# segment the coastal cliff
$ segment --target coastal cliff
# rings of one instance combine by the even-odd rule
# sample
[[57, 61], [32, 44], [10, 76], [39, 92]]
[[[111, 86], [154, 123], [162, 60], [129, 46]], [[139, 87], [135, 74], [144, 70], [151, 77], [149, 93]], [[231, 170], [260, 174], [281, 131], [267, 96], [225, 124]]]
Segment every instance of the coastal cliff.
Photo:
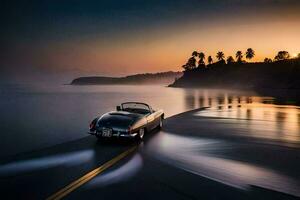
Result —
[[224, 62], [220, 62], [209, 65], [206, 67], [201, 67], [191, 70], [186, 70], [181, 78], [178, 79], [173, 83], [168, 86], [173, 87], [195, 87], [218, 88], [255, 89], [253, 90], [262, 89], [300, 89], [300, 59], [290, 59], [269, 63], [264, 63], [260, 62], [256, 63], [233, 63], [227, 64]]

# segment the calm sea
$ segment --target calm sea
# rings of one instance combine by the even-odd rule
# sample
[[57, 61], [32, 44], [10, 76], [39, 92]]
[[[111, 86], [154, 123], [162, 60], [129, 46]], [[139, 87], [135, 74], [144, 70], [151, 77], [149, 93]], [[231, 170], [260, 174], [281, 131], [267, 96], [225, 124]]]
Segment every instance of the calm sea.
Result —
[[[126, 101], [140, 101], [148, 103], [154, 108], [162, 108], [165, 112], [167, 117], [189, 110], [201, 107], [211, 107], [206, 111], [201, 116], [208, 117], [257, 120], [276, 121], [277, 126], [272, 128], [277, 131], [282, 129], [282, 134], [293, 135], [292, 140], [299, 140], [300, 126], [300, 114], [299, 107], [292, 105], [281, 105], [273, 97], [263, 97], [258, 95], [254, 92], [204, 89], [190, 89], [170, 88], [163, 86], [121, 86], [117, 85], [111, 86], [82, 86], [60, 85], [52, 86], [44, 85], [40, 86], [26, 85], [4, 85], [0, 87], [0, 128], [1, 132], [0, 147], [1, 147], [0, 156], [6, 156], [39, 149], [77, 139], [82, 138], [87, 136], [89, 122], [95, 117], [109, 111], [114, 110], [116, 105]], [[269, 130], [271, 127], [264, 127]]]

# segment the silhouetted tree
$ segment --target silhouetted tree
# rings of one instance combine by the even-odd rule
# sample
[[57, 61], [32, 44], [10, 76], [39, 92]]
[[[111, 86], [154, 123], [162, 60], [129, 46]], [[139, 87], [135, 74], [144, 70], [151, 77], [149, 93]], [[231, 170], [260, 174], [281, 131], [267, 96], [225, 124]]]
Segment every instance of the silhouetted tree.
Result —
[[193, 51], [192, 53], [192, 57], [197, 57], [198, 56], [198, 52], [197, 51]]
[[255, 53], [253, 49], [252, 48], [248, 48], [246, 52], [246, 59], [249, 59], [250, 60], [254, 57]]
[[241, 63], [242, 61], [243, 56], [242, 51], [238, 51], [237, 50], [236, 55], [237, 62]]
[[269, 58], [265, 58], [264, 61], [266, 63], [271, 63], [272, 61], [273, 60]]
[[211, 64], [213, 63], [213, 60], [211, 56], [208, 56], [208, 63]]
[[191, 70], [196, 68], [196, 59], [194, 57], [190, 57], [185, 65], [182, 66], [186, 71]]
[[227, 57], [227, 60], [226, 60], [228, 64], [230, 64], [234, 62], [235, 62], [233, 57], [231, 56]]
[[205, 54], [203, 52], [199, 52], [198, 56], [199, 58], [199, 63], [198, 61], [199, 66], [204, 65], [205, 65], [205, 60], [204, 62], [205, 58]]
[[188, 70], [186, 65], [182, 65], [182, 67], [186, 72]]
[[224, 60], [225, 56], [223, 52], [222, 53], [221, 51], [217, 53], [216, 57], [219, 61]]
[[196, 67], [196, 58], [194, 58], [198, 56], [198, 52], [197, 51], [193, 51], [192, 54], [192, 56], [190, 57], [185, 65], [182, 65], [182, 68], [185, 68], [183, 69], [187, 71], [190, 70], [195, 69]]
[[298, 59], [300, 59], [300, 53], [298, 53], [297, 56]]
[[285, 60], [290, 58], [290, 54], [286, 51], [279, 51], [277, 55], [276, 55], [274, 59], [278, 61], [281, 60]]

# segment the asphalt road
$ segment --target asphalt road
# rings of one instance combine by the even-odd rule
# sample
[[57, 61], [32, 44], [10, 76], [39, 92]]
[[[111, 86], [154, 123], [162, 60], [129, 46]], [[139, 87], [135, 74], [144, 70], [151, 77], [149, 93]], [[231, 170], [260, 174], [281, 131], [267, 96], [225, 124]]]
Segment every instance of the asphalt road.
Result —
[[[65, 199], [200, 199], [297, 199], [300, 195], [300, 149], [297, 143], [282, 142], [269, 137], [261, 137], [247, 133], [247, 128], [242, 128], [244, 121], [227, 121], [203, 117], [196, 115], [201, 109], [177, 115], [165, 120], [164, 128], [160, 131], [156, 130], [146, 136], [143, 142], [139, 143], [127, 141], [99, 141], [91, 136], [75, 141], [62, 144], [45, 149], [8, 158], [2, 161], [0, 167], [0, 186], [2, 199], [44, 199], [48, 198], [57, 199], [61, 197]], [[133, 151], [124, 154], [129, 148]], [[96, 169], [96, 174], [92, 171]]]

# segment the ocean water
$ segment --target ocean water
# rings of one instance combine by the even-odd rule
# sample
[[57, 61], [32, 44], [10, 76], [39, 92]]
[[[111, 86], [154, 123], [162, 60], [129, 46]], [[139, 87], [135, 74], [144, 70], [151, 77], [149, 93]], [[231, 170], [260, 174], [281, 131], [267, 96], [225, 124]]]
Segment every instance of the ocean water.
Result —
[[[156, 85], [124, 86], [119, 85], [91, 86], [49, 85], [2, 85], [0, 88], [0, 132], [1, 136], [0, 145], [0, 157], [8, 156], [24, 152], [36, 150], [58, 144], [82, 138], [87, 136], [89, 122], [95, 117], [115, 109], [115, 106], [123, 102], [130, 101], [139, 101], [148, 103], [155, 109], [160, 108], [164, 110], [167, 117], [189, 110], [201, 107], [209, 107], [212, 109], [201, 114], [201, 116], [227, 118], [247, 118], [263, 120], [278, 120], [280, 129], [280, 125], [284, 126], [284, 131], [300, 132], [300, 116], [299, 107], [292, 105], [280, 105], [275, 98], [258, 96], [255, 92], [247, 91], [214, 90], [210, 89], [191, 89], [171, 88]], [[239, 113], [240, 107], [244, 109]]]

